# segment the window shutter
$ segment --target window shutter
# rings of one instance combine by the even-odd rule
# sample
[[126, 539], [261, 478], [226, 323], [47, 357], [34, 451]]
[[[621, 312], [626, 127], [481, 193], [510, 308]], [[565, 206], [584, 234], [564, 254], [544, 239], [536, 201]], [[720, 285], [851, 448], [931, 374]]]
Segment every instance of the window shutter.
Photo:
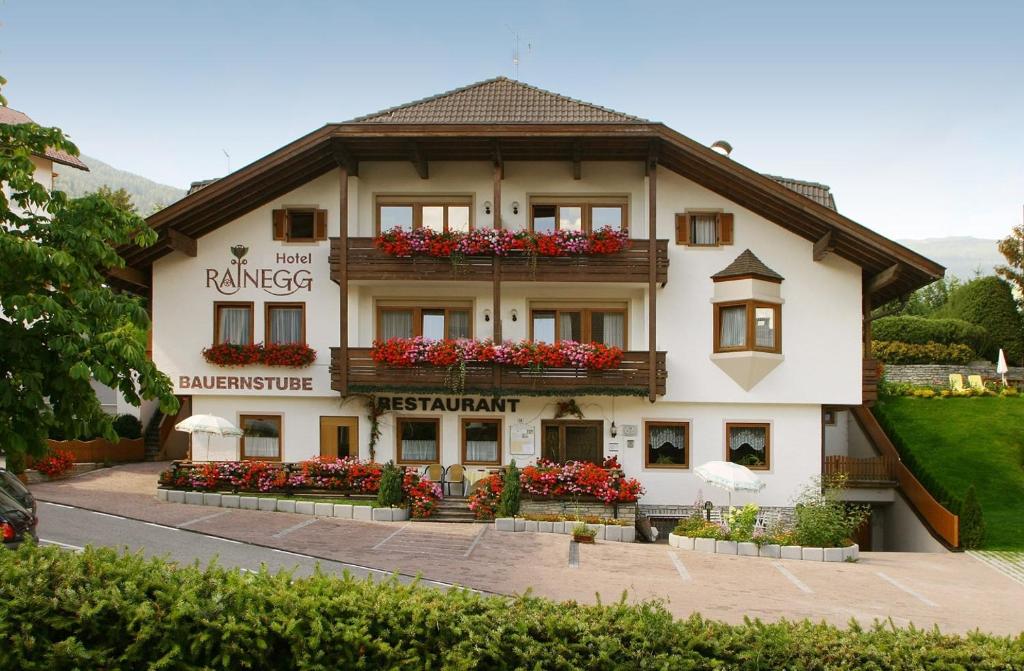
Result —
[[686, 214], [676, 214], [676, 245], [690, 245], [690, 231], [691, 227], [690, 222], [690, 215]]
[[272, 222], [273, 240], [286, 240], [287, 236], [287, 211], [282, 209], [272, 211]]
[[315, 240], [327, 240], [327, 211], [322, 209], [317, 209], [315, 212]]
[[719, 242], [722, 245], [733, 245], [733, 220], [734, 218], [732, 213], [719, 213], [719, 229], [720, 227]]

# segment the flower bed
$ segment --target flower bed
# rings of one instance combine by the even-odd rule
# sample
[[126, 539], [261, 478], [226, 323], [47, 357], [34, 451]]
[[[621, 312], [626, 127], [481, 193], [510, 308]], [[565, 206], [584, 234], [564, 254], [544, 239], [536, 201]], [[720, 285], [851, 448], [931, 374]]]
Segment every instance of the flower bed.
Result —
[[412, 367], [418, 365], [430, 365], [444, 367], [473, 363], [493, 363], [512, 367], [536, 369], [547, 367], [564, 367], [591, 370], [604, 370], [616, 368], [621, 364], [623, 352], [620, 348], [607, 346], [601, 343], [582, 343], [566, 340], [556, 343], [543, 343], [524, 340], [516, 343], [509, 342], [496, 344], [489, 340], [450, 339], [434, 340], [419, 336], [411, 338], [392, 338], [385, 341], [374, 340], [371, 355], [374, 361], [393, 367]]
[[601, 466], [588, 462], [572, 461], [561, 464], [541, 459], [534, 465], [528, 466], [523, 469], [520, 479], [524, 493], [536, 497], [569, 498], [584, 496], [591, 496], [607, 504], [615, 502], [636, 502], [645, 491], [638, 480], [625, 477], [615, 457], [611, 457]]
[[428, 228], [421, 228], [410, 231], [395, 228], [378, 235], [373, 244], [385, 254], [398, 257], [426, 256], [442, 258], [450, 258], [462, 256], [506, 256], [517, 253], [549, 257], [615, 254], [629, 248], [630, 242], [628, 232], [605, 227], [593, 233], [561, 230], [551, 233], [540, 233], [487, 229], [480, 229], [464, 233], [441, 233]]
[[74, 457], [71, 452], [58, 448], [50, 448], [47, 455], [35, 461], [35, 469], [50, 478], [56, 478], [68, 472], [74, 465]]
[[277, 344], [262, 344], [240, 345], [228, 343], [222, 343], [203, 349], [202, 354], [206, 362], [220, 366], [242, 366], [260, 364], [269, 366], [298, 368], [307, 367], [315, 362], [317, 354], [316, 350], [303, 343]]
[[573, 536], [578, 526], [582, 524], [587, 526], [594, 535], [595, 540], [632, 543], [636, 540], [635, 527], [630, 525], [624, 525], [615, 520], [610, 523], [605, 523], [598, 518], [561, 516], [566, 518], [560, 520], [517, 518], [496, 518], [494, 527], [496, 531], [505, 532], [528, 532], [561, 534]]
[[483, 478], [481, 483], [468, 497], [468, 506], [478, 520], [488, 520], [494, 518], [503, 485], [502, 475], [496, 473]]
[[751, 541], [718, 540], [710, 537], [690, 537], [669, 533], [669, 546], [685, 550], [721, 554], [828, 562], [855, 561], [859, 558], [859, 547], [856, 543], [843, 547], [828, 548], [793, 545], [783, 545], [776, 543], [762, 543]]

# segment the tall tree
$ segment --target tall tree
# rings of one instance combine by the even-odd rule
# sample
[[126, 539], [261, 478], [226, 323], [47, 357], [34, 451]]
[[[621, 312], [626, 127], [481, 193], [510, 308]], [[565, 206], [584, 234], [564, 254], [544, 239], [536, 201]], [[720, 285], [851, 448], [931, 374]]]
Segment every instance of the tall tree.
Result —
[[92, 431], [116, 440], [110, 416], [103, 412], [90, 383], [91, 378], [120, 390], [129, 402], [137, 404], [143, 399], [158, 399], [163, 412], [176, 412], [177, 402], [169, 379], [146, 357], [146, 342], [150, 322], [141, 298], [117, 291], [106, 284], [108, 270], [125, 267], [116, 247], [129, 244], [150, 245], [157, 236], [142, 218], [98, 194], [70, 201], [60, 190], [51, 192], [35, 180], [32, 159], [52, 148], [78, 155], [77, 149], [59, 129], [30, 124], [0, 124], [0, 182], [8, 187], [0, 192], [0, 325], [0, 449], [9, 455], [42, 454], [49, 431], [54, 427], [68, 437]]
[[109, 185], [103, 184], [95, 193], [109, 201], [116, 206], [123, 210], [137, 213], [137, 209], [134, 204], [130, 195], [123, 187], [113, 190]]
[[1010, 235], [999, 241], [998, 248], [1006, 260], [1006, 264], [999, 265], [995, 268], [997, 275], [1012, 283], [1018, 290], [1018, 300], [1024, 302], [1024, 224], [1013, 227]]

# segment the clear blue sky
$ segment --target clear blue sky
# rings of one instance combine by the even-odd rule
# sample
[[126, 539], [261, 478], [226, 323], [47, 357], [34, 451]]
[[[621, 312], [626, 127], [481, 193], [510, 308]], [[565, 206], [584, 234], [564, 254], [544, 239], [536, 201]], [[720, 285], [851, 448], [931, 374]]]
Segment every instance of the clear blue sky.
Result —
[[319, 126], [497, 75], [512, 76], [512, 27], [521, 34], [520, 80], [660, 122], [704, 143], [726, 138], [736, 147], [732, 158], [757, 170], [831, 184], [842, 212], [886, 235], [903, 239], [950, 235], [1001, 236], [1022, 219], [1024, 179], [1024, 2], [779, 1], [667, 2], [555, 2], [319, 2], [0, 0], [0, 73], [10, 80], [5, 92], [11, 106], [69, 132], [82, 151], [114, 165], [175, 186], [227, 172], [226, 148], [235, 170]]

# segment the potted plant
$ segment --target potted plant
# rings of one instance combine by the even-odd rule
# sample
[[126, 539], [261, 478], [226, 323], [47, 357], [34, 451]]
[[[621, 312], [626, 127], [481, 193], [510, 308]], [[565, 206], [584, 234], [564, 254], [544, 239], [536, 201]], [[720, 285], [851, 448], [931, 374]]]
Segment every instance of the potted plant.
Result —
[[572, 528], [573, 540], [579, 543], [587, 543], [592, 544], [595, 542], [596, 530], [592, 528], [583, 522], [579, 522]]

